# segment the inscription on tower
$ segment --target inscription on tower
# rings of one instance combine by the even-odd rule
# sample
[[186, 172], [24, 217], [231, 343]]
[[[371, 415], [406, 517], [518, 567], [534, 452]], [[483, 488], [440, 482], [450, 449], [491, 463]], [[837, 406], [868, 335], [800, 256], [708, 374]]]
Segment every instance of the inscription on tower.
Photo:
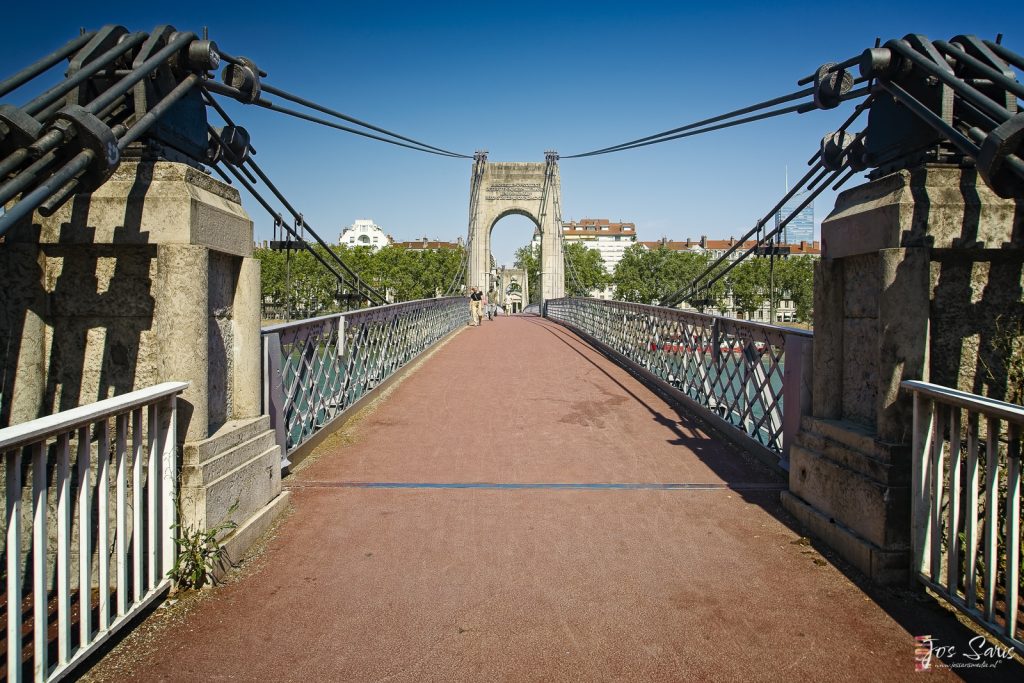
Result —
[[516, 201], [540, 201], [542, 198], [543, 188], [540, 183], [492, 183], [485, 188], [485, 199], [491, 201], [497, 200]]

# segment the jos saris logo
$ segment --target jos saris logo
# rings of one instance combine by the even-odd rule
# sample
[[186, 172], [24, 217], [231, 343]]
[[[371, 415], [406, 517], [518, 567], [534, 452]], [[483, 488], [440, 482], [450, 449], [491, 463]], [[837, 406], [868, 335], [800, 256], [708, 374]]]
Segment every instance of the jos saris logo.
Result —
[[976, 636], [967, 641], [966, 646], [960, 646], [940, 642], [938, 638], [928, 635], [914, 637], [914, 670], [920, 672], [941, 668], [994, 668], [1013, 657], [1012, 647], [1005, 647], [988, 642], [984, 636]]

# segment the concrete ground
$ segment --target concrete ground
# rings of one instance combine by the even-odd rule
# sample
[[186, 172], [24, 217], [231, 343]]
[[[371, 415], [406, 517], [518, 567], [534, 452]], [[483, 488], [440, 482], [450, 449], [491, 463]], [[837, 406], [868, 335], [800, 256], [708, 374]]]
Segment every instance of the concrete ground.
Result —
[[[561, 327], [533, 316], [486, 321], [455, 336], [356, 426], [352, 435], [284, 482], [293, 490], [294, 512], [284, 521], [255, 569], [197, 602], [151, 652], [118, 669], [118, 678], [134, 680], [278, 680], [283, 681], [906, 680], [914, 677], [914, 635], [964, 643], [973, 635], [929, 601], [862, 587], [856, 574], [822, 555], [795, 529], [777, 501], [785, 481], [703, 431], [701, 426]], [[996, 670], [966, 672], [973, 676], [1018, 678], [1022, 668], [1012, 661]], [[955, 678], [949, 669], [926, 674], [937, 679]]]

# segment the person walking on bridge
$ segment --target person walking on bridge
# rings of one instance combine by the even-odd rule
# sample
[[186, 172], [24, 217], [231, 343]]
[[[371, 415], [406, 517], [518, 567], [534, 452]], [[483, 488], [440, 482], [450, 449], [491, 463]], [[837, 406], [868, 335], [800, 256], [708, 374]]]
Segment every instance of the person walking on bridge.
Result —
[[470, 300], [471, 324], [479, 327], [481, 319], [481, 303], [483, 296], [481, 292], [475, 287], [471, 287]]

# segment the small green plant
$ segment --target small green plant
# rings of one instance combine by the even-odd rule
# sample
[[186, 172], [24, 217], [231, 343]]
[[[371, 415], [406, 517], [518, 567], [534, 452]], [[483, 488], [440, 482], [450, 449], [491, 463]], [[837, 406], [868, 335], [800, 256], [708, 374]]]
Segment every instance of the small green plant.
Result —
[[166, 575], [173, 580], [178, 589], [200, 589], [207, 583], [218, 562], [223, 559], [226, 549], [221, 545], [219, 537], [223, 532], [237, 528], [237, 523], [229, 517], [238, 508], [238, 500], [227, 511], [228, 519], [213, 527], [203, 530], [179, 522], [172, 526], [175, 532], [174, 542], [178, 547], [178, 554], [173, 566]]

